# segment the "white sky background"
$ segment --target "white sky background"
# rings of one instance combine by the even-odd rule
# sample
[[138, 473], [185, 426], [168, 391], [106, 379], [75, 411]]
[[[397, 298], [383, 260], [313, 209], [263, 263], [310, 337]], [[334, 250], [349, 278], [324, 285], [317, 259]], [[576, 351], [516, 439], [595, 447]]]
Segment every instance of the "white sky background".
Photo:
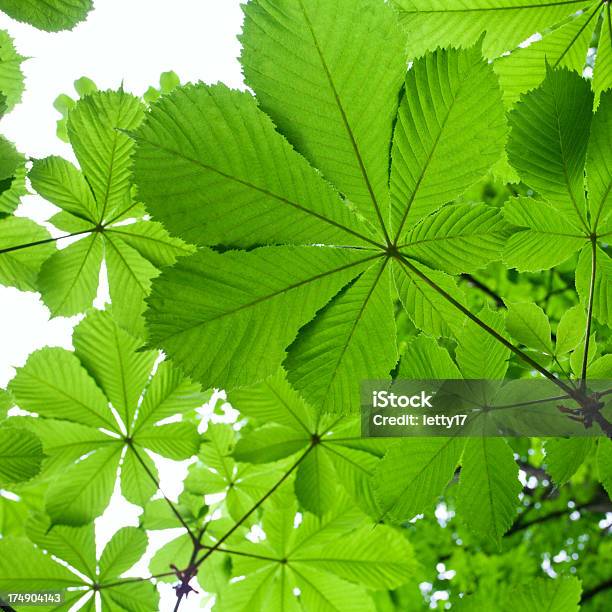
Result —
[[[20, 54], [30, 58], [22, 66], [26, 79], [26, 89], [22, 101], [0, 124], [0, 130], [23, 153], [32, 158], [60, 155], [73, 160], [70, 147], [56, 137], [56, 122], [60, 117], [53, 107], [53, 101], [61, 92], [76, 97], [72, 83], [83, 75], [93, 79], [100, 89], [117, 88], [122, 81], [126, 90], [141, 96], [150, 85], [158, 86], [160, 73], [169, 70], [177, 72], [182, 82], [201, 80], [208, 83], [222, 81], [232, 87], [242, 87], [242, 77], [238, 59], [240, 45], [236, 38], [242, 23], [240, 0], [95, 0], [95, 8], [86, 22], [79, 25], [71, 32], [45, 33], [12, 20], [0, 13], [0, 27], [10, 33]], [[14, 374], [14, 367], [22, 366], [31, 352], [46, 345], [71, 347], [71, 332], [79, 317], [49, 319], [49, 313], [37, 294], [20, 292], [15, 289], [0, 287], [0, 387], [4, 387]], [[138, 508], [126, 503], [116, 494], [106, 514], [95, 523], [100, 545], [121, 526], [137, 524]], [[162, 488], [172, 499], [180, 492], [175, 485], [185, 473], [185, 465], [165, 461], [158, 462]], [[56, 210], [37, 196], [26, 196], [17, 213], [43, 222]], [[180, 606], [184, 612], [202, 609], [201, 597], [193, 596]], [[175, 594], [169, 588], [163, 591], [161, 610], [172, 610]], [[137, 567], [146, 576], [146, 563]]]

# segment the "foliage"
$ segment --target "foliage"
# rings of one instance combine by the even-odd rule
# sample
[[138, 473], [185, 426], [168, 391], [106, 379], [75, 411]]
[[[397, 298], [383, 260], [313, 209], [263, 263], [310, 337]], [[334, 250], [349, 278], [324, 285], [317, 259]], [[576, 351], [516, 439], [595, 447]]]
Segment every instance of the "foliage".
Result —
[[[48, 346], [33, 353], [0, 396], [0, 591], [65, 589], [66, 603], [48, 609], [153, 611], [161, 605], [156, 584], [173, 583], [176, 609], [197, 588], [214, 595], [214, 610], [474, 610], [605, 610], [610, 607], [612, 550], [609, 542], [612, 478], [611, 325], [612, 119], [612, 43], [609, 2], [466, 1], [396, 0], [250, 0], [245, 6], [241, 61], [249, 92], [200, 83], [184, 85], [169, 71], [141, 99], [123, 90], [102, 91], [87, 77], [74, 83], [78, 98], [58, 97], [58, 136], [71, 145], [79, 167], [56, 156], [26, 162], [8, 141], [0, 140], [0, 283], [39, 294], [53, 316], [84, 315], [74, 330], [71, 350]], [[487, 408], [518, 404], [527, 425], [542, 416], [500, 380], [546, 378], [558, 388], [563, 411], [595, 436], [570, 438], [436, 437], [376, 439], [361, 437], [359, 382], [366, 379], [489, 379], [479, 402]], [[90, 1], [14, 2], [0, 0], [0, 9], [48, 30], [67, 29], [86, 16]], [[97, 542], [93, 522], [107, 510], [114, 490], [141, 509], [138, 527], [122, 527], [107, 543]], [[6, 111], [20, 99], [20, 58], [7, 35], [0, 39], [0, 86]], [[32, 189], [58, 209], [44, 227], [14, 213], [25, 190], [25, 167]], [[178, 498], [161, 491], [157, 467], [161, 460], [190, 461]], [[590, 44], [597, 45], [593, 79], [582, 74]], [[154, 552], [148, 548], [149, 532], [162, 532], [168, 542]], [[224, 389], [229, 403], [213, 410], [213, 389]], [[148, 562], [150, 576], [134, 565]]]

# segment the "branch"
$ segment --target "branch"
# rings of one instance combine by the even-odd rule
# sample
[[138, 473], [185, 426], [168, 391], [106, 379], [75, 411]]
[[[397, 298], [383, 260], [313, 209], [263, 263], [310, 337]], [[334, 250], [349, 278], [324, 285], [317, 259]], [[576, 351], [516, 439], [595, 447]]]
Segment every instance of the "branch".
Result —
[[505, 535], [508, 536], [533, 526], [539, 524], [562, 517], [577, 510], [589, 510], [590, 507], [595, 512], [609, 512], [612, 508], [603, 508], [598, 506], [600, 499], [593, 499], [585, 503], [577, 504], [571, 508], [565, 508], [551, 512], [545, 515], [533, 519], [529, 521], [523, 522], [517, 521]]
[[488, 287], [483, 283], [470, 274], [465, 273], [460, 276], [461, 279], [466, 281], [475, 288], [479, 290], [494, 300], [497, 308], [507, 308], [502, 298], [494, 291]]
[[609, 579], [592, 588], [583, 592], [580, 602], [582, 604], [589, 600], [598, 594], [604, 591], [612, 588], [612, 579]]
[[[201, 544], [200, 540], [204, 530], [200, 533], [200, 537], [194, 540], [194, 545], [190, 560], [185, 570], [175, 570], [176, 574], [180, 580], [180, 584], [175, 588], [177, 593], [177, 601], [173, 612], [178, 612], [179, 608], [184, 597], [194, 590], [189, 584], [196, 574], [200, 565], [216, 551], [272, 561], [281, 561], [274, 558], [221, 548], [221, 546], [288, 478], [298, 467], [320, 440], [314, 437], [312, 442], [306, 450], [292, 466], [283, 475], [266, 494], [251, 507], [216, 543], [211, 546]], [[196, 560], [199, 550], [207, 550], [200, 559]]]

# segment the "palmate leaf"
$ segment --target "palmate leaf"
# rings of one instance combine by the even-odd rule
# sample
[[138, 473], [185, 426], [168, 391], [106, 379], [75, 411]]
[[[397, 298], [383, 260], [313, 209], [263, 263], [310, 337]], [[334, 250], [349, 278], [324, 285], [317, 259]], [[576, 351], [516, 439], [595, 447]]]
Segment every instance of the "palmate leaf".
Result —
[[[257, 544], [246, 543], [238, 546], [242, 552], [267, 556], [269, 560], [237, 559], [234, 566], [234, 575], [246, 575], [245, 580], [230, 585], [221, 591], [219, 597], [221, 610], [245, 610], [257, 606], [276, 605], [274, 609], [295, 610], [309, 609], [306, 605], [315, 605], [315, 609], [336, 610], [372, 610], [364, 585], [374, 589], [391, 588], [404, 582], [415, 571], [416, 566], [410, 545], [389, 526], [379, 525], [374, 528], [366, 523], [361, 529], [355, 529], [351, 520], [351, 531], [347, 532], [346, 512], [351, 510], [345, 498], [340, 498], [331, 512], [319, 519], [305, 513], [301, 527], [294, 529], [295, 506], [285, 494], [275, 504], [269, 503], [263, 525], [268, 539]], [[293, 593], [294, 585], [304, 594], [304, 600], [298, 600]], [[346, 602], [338, 596], [346, 594]]]
[[[407, 36], [407, 49], [410, 57], [417, 57], [438, 47], [453, 45], [467, 47], [484, 35], [483, 54], [494, 61], [494, 69], [499, 74], [506, 104], [510, 106], [516, 102], [520, 94], [538, 86], [545, 77], [546, 65], [567, 67], [581, 74], [585, 64], [590, 42], [600, 20], [603, 20], [595, 68], [593, 88], [597, 95], [610, 86], [610, 75], [612, 68], [612, 56], [606, 21], [609, 10], [607, 3], [594, 0], [504, 0], [497, 2], [490, 0], [467, 0], [458, 5], [454, 0], [392, 0]], [[536, 33], [540, 37], [532, 40]], [[521, 44], [528, 40], [530, 45]]]
[[185, 484], [185, 489], [191, 494], [201, 496], [218, 493], [226, 493], [225, 505], [230, 516], [237, 521], [242, 519], [256, 501], [263, 497], [282, 476], [284, 466], [268, 465], [262, 467], [246, 464], [239, 464], [230, 456], [235, 443], [233, 430], [229, 426], [218, 424], [210, 427], [202, 439], [202, 443], [198, 457], [199, 461], [191, 466]]
[[252, 463], [269, 463], [300, 453], [304, 453], [315, 439], [316, 444], [300, 464], [296, 473], [295, 488], [298, 500], [310, 512], [321, 515], [328, 511], [334, 503], [340, 488], [344, 489], [364, 512], [373, 515], [377, 513], [371, 480], [376, 466], [389, 444], [386, 440], [363, 440], [360, 435], [359, 421], [355, 418], [334, 416], [323, 414], [324, 406], [321, 402], [316, 409], [304, 402], [303, 398], [290, 386], [283, 372], [279, 372], [273, 376], [253, 386], [231, 392], [229, 398], [232, 404], [244, 414], [262, 425], [240, 437], [231, 454], [235, 460]]
[[[144, 105], [136, 98], [121, 91], [95, 92], [77, 102], [68, 114], [68, 136], [80, 166], [79, 170], [66, 160], [54, 156], [34, 161], [29, 177], [36, 192], [62, 210], [50, 220], [60, 228], [81, 238], [45, 261], [38, 277], [38, 285], [44, 301], [54, 315], [70, 316], [89, 308], [97, 294], [101, 265], [105, 261], [110, 295], [115, 316], [124, 326], [137, 333], [143, 330], [141, 315], [152, 278], [159, 273], [156, 268], [174, 263], [177, 257], [193, 251], [184, 242], [170, 238], [160, 225], [138, 220], [143, 214], [140, 206], [133, 198], [131, 180], [130, 159], [133, 143], [123, 131], [133, 129], [142, 121]], [[137, 220], [129, 225], [124, 223], [135, 216]]]
[[[0, 545], [6, 560], [10, 558], [15, 562], [2, 568], [0, 583], [3, 593], [13, 589], [25, 592], [30, 589], [55, 591], [68, 587], [83, 587], [79, 590], [65, 592], [65, 606], [54, 607], [53, 610], [67, 610], [78, 601], [80, 605], [87, 601], [82, 609], [94, 611], [96, 606], [89, 607], [95, 600], [95, 591], [100, 590], [103, 612], [119, 610], [134, 612], [157, 609], [159, 597], [153, 584], [147, 581], [136, 583], [127, 579], [123, 582], [119, 577], [144, 555], [148, 542], [147, 534], [139, 528], [125, 527], [115, 532], [102, 551], [98, 559], [96, 552], [96, 543], [93, 523], [83, 527], [51, 526], [47, 517], [37, 514], [29, 519], [27, 525], [27, 539], [3, 539]], [[118, 608], [114, 601], [121, 602]]]
[[[114, 489], [120, 464], [122, 491], [131, 502], [144, 505], [158, 488], [151, 485], [151, 475], [155, 476], [156, 469], [146, 450], [177, 460], [190, 458], [198, 452], [200, 441], [195, 424], [185, 421], [162, 425], [157, 423], [167, 417], [169, 406], [175, 413], [185, 413], [200, 406], [205, 400], [205, 395], [167, 363], [152, 377], [151, 372], [158, 357], [156, 352], [136, 352], [141, 343], [120, 327], [107, 312], [91, 312], [75, 329], [73, 340], [75, 353], [57, 348], [46, 348], [33, 353], [10, 384], [17, 405], [40, 416], [36, 418], [15, 417], [8, 422], [29, 429], [41, 439], [46, 458], [40, 478], [50, 483], [46, 497], [46, 510], [54, 524], [83, 525], [102, 513]], [[138, 406], [145, 407], [142, 416]]]
[[[479, 49], [439, 51], [413, 65], [402, 87], [403, 68], [389, 60], [397, 34], [388, 5], [366, 0], [331, 6], [311, 0], [282, 0], [282, 10], [262, 0], [247, 5], [243, 38], [245, 71], [257, 97], [203, 84], [178, 88], [157, 102], [136, 134], [135, 175], [139, 195], [154, 218], [184, 239], [218, 249], [203, 249], [155, 279], [147, 314], [150, 346], [159, 346], [189, 374], [207, 386], [230, 388], [252, 384], [274, 374], [283, 362], [290, 382], [308, 402], [334, 412], [357, 411], [359, 399], [354, 379], [368, 375], [387, 379], [397, 360], [393, 304], [398, 294], [413, 320], [430, 334], [451, 336], [462, 324], [462, 315], [445, 301], [446, 293], [462, 305], [464, 300], [453, 279], [439, 270], [474, 271], [499, 258], [510, 229], [497, 210], [479, 204], [442, 208], [481, 178], [502, 155], [506, 131], [500, 90], [491, 67], [481, 58]], [[304, 61], [305, 80], [295, 90], [293, 61]], [[468, 135], [467, 115], [483, 116], [480, 127]], [[364, 82], [377, 105], [377, 113], [365, 109]], [[348, 60], [357, 53], [368, 80]], [[390, 126], [400, 97], [399, 118], [392, 138]], [[333, 30], [328, 29], [323, 16], [337, 15]], [[284, 140], [283, 135], [313, 164], [313, 168]], [[352, 24], [346, 17], [361, 9], [361, 18]], [[294, 46], [281, 43], [293, 32]], [[391, 167], [391, 189], [385, 188]], [[269, 112], [278, 130], [263, 111]]]
[[546, 200], [513, 199], [506, 206], [504, 214], [507, 221], [522, 228], [510, 238], [504, 253], [505, 262], [520, 270], [536, 271], [558, 265], [580, 250], [575, 277], [575, 286], [585, 310], [592, 310], [594, 318], [607, 325], [611, 319], [612, 290], [610, 257], [607, 252], [607, 225], [611, 207], [612, 165], [608, 144], [612, 135], [612, 96], [606, 92], [602, 97], [596, 112], [592, 114], [592, 95], [586, 81], [566, 70], [548, 70], [546, 79], [539, 88], [523, 96], [517, 106], [510, 114], [511, 132], [508, 145], [509, 157], [524, 181]]
[[0, 9], [16, 20], [28, 23], [36, 28], [50, 32], [71, 29], [78, 23], [84, 20], [93, 6], [93, 0], [0, 0]]

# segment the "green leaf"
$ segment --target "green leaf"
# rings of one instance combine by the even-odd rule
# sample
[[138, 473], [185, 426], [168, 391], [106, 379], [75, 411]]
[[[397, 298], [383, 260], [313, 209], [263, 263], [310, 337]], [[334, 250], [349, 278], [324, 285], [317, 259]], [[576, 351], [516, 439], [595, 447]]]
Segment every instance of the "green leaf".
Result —
[[562, 264], [585, 244], [587, 237], [575, 224], [572, 219], [545, 202], [523, 197], [510, 199], [504, 206], [504, 217], [508, 223], [522, 228], [511, 236], [505, 246], [503, 260], [509, 266], [521, 271], [536, 271], [548, 269]]
[[[307, 456], [300, 464], [296, 473], [295, 486], [296, 497], [305, 509], [319, 516], [324, 514], [330, 510], [336, 502], [338, 493], [338, 475], [333, 460], [333, 448], [328, 446], [324, 448], [319, 444], [312, 449]], [[348, 481], [343, 481], [345, 487]]]
[[158, 591], [152, 583], [147, 581], [135, 581], [129, 579], [111, 588], [103, 588], [102, 593], [103, 612], [113, 612], [116, 610], [130, 612], [149, 612], [152, 610], [159, 610], [160, 598]]
[[198, 453], [201, 440], [195, 424], [187, 422], [181, 422], [177, 423], [169, 423], [164, 425], [148, 426], [138, 431], [134, 436], [134, 442], [150, 450], [167, 458], [177, 460], [185, 460], [190, 458]]
[[84, 581], [63, 566], [53, 561], [49, 555], [45, 555], [24, 538], [2, 538], [0, 542], [0, 591], [5, 592], [39, 590], [57, 590], [72, 586], [84, 586]]
[[553, 351], [551, 340], [551, 332], [550, 323], [547, 316], [541, 308], [532, 302], [507, 302], [508, 313], [506, 319], [506, 327], [509, 334], [519, 342], [524, 345], [550, 355]]
[[394, 261], [393, 266], [395, 282], [401, 303], [416, 327], [425, 333], [437, 337], [453, 337], [464, 325], [464, 315], [434, 288], [429, 284], [433, 283], [439, 287], [447, 294], [462, 304], [466, 303], [465, 298], [454, 279], [442, 272], [432, 270], [425, 266], [411, 261], [410, 263], [431, 281], [428, 283], [418, 274], [404, 265]]
[[[73, 340], [75, 354], [103, 390], [113, 406], [119, 413], [129, 434], [132, 430], [132, 422], [144, 387], [148, 380], [157, 355], [154, 351], [136, 352], [140, 347], [139, 341], [117, 325], [109, 313], [93, 311], [74, 330]], [[104, 354], [104, 358], [100, 359], [100, 353]]]
[[[591, 362], [587, 370], [587, 379], [608, 379], [612, 378], [612, 355], [609, 354], [592, 361]], [[580, 354], [584, 355], [584, 350], [582, 350]]]
[[596, 104], [605, 90], [612, 88], [612, 16], [609, 4], [603, 8], [602, 15], [603, 19], [602, 26], [600, 31], [592, 85], [595, 96]]
[[586, 314], [582, 305], [577, 305], [565, 311], [559, 322], [557, 329], [555, 355], [562, 355], [571, 351], [582, 341], [585, 335], [586, 325]]
[[228, 400], [240, 410], [241, 414], [256, 420], [261, 423], [273, 422], [299, 432], [312, 433], [316, 430], [318, 423], [317, 411], [303, 400], [303, 399], [290, 385], [283, 370], [279, 369], [276, 374], [257, 384], [247, 388], [233, 390], [228, 395]]
[[182, 255], [195, 253], [195, 248], [188, 245], [181, 240], [170, 236], [161, 224], [149, 221], [139, 221], [126, 225], [111, 226], [107, 230], [105, 236], [110, 239], [120, 237], [121, 241], [136, 251], [143, 257], [158, 268], [174, 264], [177, 258]]
[[[6, 187], [8, 179], [12, 179], [19, 165], [22, 163], [23, 159], [22, 155], [18, 153], [14, 145], [4, 137], [0, 136], [0, 185], [4, 188]], [[9, 180], [7, 185], [11, 185]]]
[[502, 156], [506, 138], [506, 125], [499, 86], [491, 65], [482, 59], [479, 45], [466, 50], [438, 50], [415, 62], [407, 74], [405, 94], [401, 103], [393, 137], [391, 177], [390, 182], [393, 230], [401, 245], [406, 241], [405, 229], [458, 196], [484, 176]]
[[[463, 376], [456, 376], [455, 378], [500, 380], [506, 376], [510, 354], [510, 350], [489, 333], [472, 322], [468, 320], [458, 336], [458, 344], [456, 352], [456, 358]], [[504, 336], [504, 318], [501, 313], [492, 311], [486, 307], [478, 313], [478, 318], [495, 331]]]
[[[612, 211], [612, 164], [610, 160], [609, 144], [612, 137], [612, 92], [605, 92], [601, 97], [598, 109], [593, 118], [587, 154], [586, 167], [586, 175], [588, 190], [589, 209], [594, 231], [607, 219]], [[608, 51], [612, 45], [608, 38]], [[612, 56], [611, 59], [611, 76], [612, 74]], [[600, 48], [604, 40], [600, 40]], [[608, 13], [610, 9], [608, 5], [607, 9]]]
[[46, 502], [46, 510], [54, 525], [83, 526], [101, 514], [108, 504], [114, 488], [121, 452], [121, 445], [117, 444], [97, 450], [66, 470], [62, 478], [54, 481], [48, 491]]
[[523, 48], [518, 48], [508, 55], [503, 56], [496, 60], [493, 65], [504, 94], [504, 101], [507, 107], [512, 107], [519, 99], [522, 93], [537, 87], [545, 78], [547, 64], [563, 67], [582, 73], [594, 29], [596, 25], [600, 6], [593, 2], [591, 7], [580, 15], [548, 33], [540, 40], [535, 41]]
[[61, 526], [52, 526], [48, 518], [43, 515], [37, 515], [30, 518], [27, 524], [27, 534], [30, 540], [40, 548], [67, 562], [74, 568], [92, 580], [96, 579], [96, 558], [95, 535], [93, 525], [78, 528]]
[[[359, 235], [363, 226], [340, 200], [337, 194], [289, 145], [275, 130], [269, 118], [263, 114], [249, 94], [230, 90], [220, 85], [211, 87], [199, 85], [179, 88], [154, 105], [142, 128], [136, 133], [135, 178], [141, 198], [154, 218], [162, 222], [169, 232], [195, 244], [222, 244], [236, 246], [271, 243], [324, 244], [364, 244]], [[208, 121], [199, 120], [204, 115]]]
[[547, 471], [551, 476], [557, 487], [564, 485], [574, 474], [583, 463], [594, 447], [594, 441], [592, 438], [584, 437], [582, 438], [554, 438], [547, 441], [545, 446], [546, 458], [546, 467]]
[[414, 57], [440, 46], [451, 44], [465, 46], [475, 41], [486, 31], [483, 43], [483, 50], [486, 57], [493, 58], [517, 46], [535, 32], [543, 30], [560, 22], [588, 4], [579, 0], [562, 1], [556, 0], [542, 0], [536, 3], [531, 0], [505, 0], [493, 3], [489, 0], [464, 0], [460, 6], [453, 0], [441, 0], [434, 3], [430, 0], [392, 0], [398, 9], [401, 23], [410, 35], [407, 42], [409, 56]]
[[0, 91], [4, 95], [6, 107], [4, 112], [10, 112], [15, 105], [20, 101], [24, 88], [24, 77], [21, 69], [21, 65], [25, 58], [18, 54], [15, 48], [12, 37], [5, 30], [0, 30]]
[[[267, 247], [248, 252], [232, 251], [220, 254], [204, 249], [191, 257], [183, 258], [169, 271], [161, 274], [148, 301], [148, 314], [150, 342], [159, 346], [191, 376], [202, 382], [204, 387], [232, 387], [251, 383], [275, 373], [284, 357], [284, 351], [294, 338], [298, 328], [311, 319], [319, 309], [372, 259], [359, 252], [342, 249]], [[282, 329], [273, 325], [273, 321], [283, 321]], [[192, 305], [187, 311], [184, 306], [186, 299]]]
[[107, 399], [72, 352], [58, 348], [46, 347], [31, 354], [25, 365], [17, 370], [17, 374], [10, 384], [10, 389], [20, 407], [31, 412], [37, 413], [45, 417], [69, 420], [96, 428], [102, 427], [114, 431], [118, 431], [118, 426], [108, 407]]
[[518, 467], [514, 459], [512, 450], [503, 438], [488, 438], [483, 436], [468, 439], [465, 446], [457, 496], [458, 511], [471, 530], [480, 538], [492, 541], [501, 549], [501, 537], [511, 526], [517, 511], [519, 494], [522, 490], [522, 486], [518, 479]]
[[241, 58], [247, 84], [255, 91], [264, 111], [268, 113], [291, 142], [377, 227], [388, 220], [388, 148], [399, 95], [406, 68], [403, 38], [390, 8], [375, 0], [340, 0], [332, 4], [301, 0], [284, 0], [281, 11], [270, 0], [259, 0], [246, 5], [244, 33], [241, 38], [243, 49]]
[[16, 20], [28, 23], [36, 28], [50, 32], [71, 29], [78, 23], [84, 20], [93, 6], [92, 0], [0, 0], [0, 9]]
[[183, 376], [181, 372], [168, 361], [164, 361], [159, 365], [146, 390], [135, 419], [134, 428], [135, 433], [147, 425], [178, 414], [185, 414], [203, 405], [210, 397], [210, 392], [201, 392], [199, 386]]
[[[190, 556], [193, 549], [193, 542], [187, 533], [185, 533], [167, 543], [156, 551], [149, 564], [149, 570], [153, 575], [168, 572], [172, 570], [171, 565], [175, 565], [178, 567], [186, 567], [189, 563]], [[166, 580], [172, 580], [172, 578], [166, 578]]]
[[[593, 316], [604, 325], [612, 325], [612, 260], [606, 251], [598, 247], [596, 249], [596, 266], [593, 296]], [[576, 269], [575, 276], [576, 290], [585, 309], [589, 303], [591, 284], [593, 252], [591, 246], [587, 246], [581, 251]]]
[[[125, 453], [121, 467], [121, 494], [131, 503], [144, 507], [150, 499], [158, 490], [157, 486], [145, 469], [144, 469], [134, 451], [128, 446]], [[154, 462], [147, 453], [139, 450], [138, 454], [147, 467], [149, 472], [159, 480], [156, 466]]]
[[0, 432], [0, 483], [6, 484], [27, 481], [39, 473], [44, 455], [40, 440], [32, 433], [16, 427], [1, 427]]
[[295, 342], [289, 348], [285, 365], [288, 371], [288, 380], [303, 397], [322, 412], [346, 413], [359, 411], [360, 401], [358, 385], [354, 381], [368, 378], [377, 379], [387, 379], [398, 360], [395, 342], [396, 331], [391, 293], [389, 269], [384, 262], [373, 266], [339, 294], [318, 314], [315, 320], [301, 330]]
[[91, 222], [89, 227], [93, 228], [96, 224], [98, 217], [97, 205], [90, 187], [84, 177], [74, 165], [60, 157], [53, 156], [40, 160], [35, 160], [29, 173], [29, 177], [33, 188], [44, 198], [63, 210], [80, 218]]
[[6, 417], [8, 410], [14, 406], [14, 400], [11, 394], [6, 390], [0, 388], [0, 420]]
[[438, 345], [435, 340], [421, 334], [409, 343], [401, 359], [398, 378], [418, 380], [443, 379], [460, 379], [462, 376], [447, 350]]
[[102, 552], [99, 563], [99, 577], [101, 581], [105, 581], [110, 578], [118, 577], [137, 563], [144, 553], [148, 544], [148, 539], [145, 532], [135, 527], [124, 527], [115, 533]]
[[301, 542], [298, 548], [289, 555], [290, 563], [299, 572], [304, 565], [310, 565], [315, 569], [333, 573], [343, 579], [375, 589], [396, 587], [404, 583], [415, 570], [415, 565], [411, 548], [406, 539], [399, 537], [393, 528], [383, 525], [379, 525], [374, 528], [368, 526], [352, 531], [349, 538], [338, 538], [323, 545], [309, 546], [308, 540]]
[[[0, 220], [0, 283], [10, 286], [14, 286], [23, 291], [33, 291], [37, 289], [36, 280], [42, 264], [56, 250], [47, 230], [28, 219], [10, 216]], [[30, 243], [41, 243], [32, 248], [11, 249]]]
[[417, 514], [424, 512], [431, 508], [453, 476], [465, 443], [464, 439], [446, 438], [413, 438], [402, 440], [392, 446], [377, 467], [374, 478], [374, 488], [380, 511], [380, 517], [397, 522], [411, 519]]
[[294, 570], [296, 584], [298, 584], [305, 609], [324, 610], [331, 612], [372, 612], [376, 609], [372, 600], [364, 589], [354, 584], [343, 581], [331, 574], [320, 572], [310, 567], [300, 567], [299, 570]]
[[134, 145], [133, 140], [122, 130], [133, 130], [139, 126], [144, 116], [144, 106], [138, 98], [120, 90], [116, 92], [98, 92], [81, 99], [70, 113], [68, 120], [68, 135], [81, 170], [86, 177], [97, 205], [96, 222], [108, 221], [131, 204], [130, 199], [131, 173], [130, 158]]
[[66, 420], [58, 420], [47, 418], [22, 418], [17, 422], [23, 427], [34, 433], [41, 441], [45, 455], [41, 476], [46, 479], [61, 475], [65, 469], [80, 458], [97, 448], [116, 443], [117, 439], [90, 426], [86, 426]]
[[558, 612], [577, 612], [580, 608], [579, 603], [581, 592], [581, 582], [575, 577], [560, 577], [555, 579], [539, 578], [513, 590], [509, 595], [503, 607], [503, 612], [510, 612], [517, 609], [526, 612], [539, 612], [546, 609]]
[[429, 266], [453, 274], [461, 272], [474, 272], [493, 261], [499, 260], [505, 243], [510, 233], [508, 225], [504, 221], [498, 209], [482, 204], [471, 205], [459, 204], [444, 207], [433, 214], [424, 218], [408, 232], [405, 238], [406, 244], [403, 248], [404, 253]]
[[238, 441], [232, 454], [236, 461], [248, 463], [266, 463], [276, 461], [292, 455], [306, 447], [310, 442], [309, 436], [303, 432], [299, 432], [281, 425], [271, 424], [257, 429], [247, 434]]
[[4, 180], [0, 181], [0, 215], [12, 213], [17, 209], [21, 201], [21, 197], [28, 194], [28, 190], [26, 184], [26, 161], [24, 157], [20, 156], [20, 160], [18, 164], [13, 170], [12, 176]]
[[158, 274], [158, 270], [148, 261], [139, 255], [136, 251], [121, 240], [114, 240], [108, 233], [105, 237], [105, 250], [108, 273], [109, 290], [115, 318], [126, 328], [140, 335], [144, 333], [144, 322], [140, 317], [145, 308], [144, 300], [149, 293], [151, 285], [151, 279]]
[[611, 500], [612, 498], [612, 441], [603, 437], [599, 439], [597, 449], [596, 460], [599, 479]]
[[547, 76], [540, 87], [523, 96], [509, 116], [511, 130], [507, 149], [510, 162], [524, 181], [546, 199], [551, 205], [571, 218], [574, 225], [588, 228], [584, 190], [584, 167], [592, 115], [593, 98], [588, 82], [575, 73], [564, 69], [553, 70], [548, 68]]
[[97, 232], [70, 245], [54, 254], [42, 265], [38, 279], [39, 287], [44, 303], [55, 316], [71, 316], [79, 313], [90, 307], [97, 293], [99, 274], [103, 256], [103, 242]]

